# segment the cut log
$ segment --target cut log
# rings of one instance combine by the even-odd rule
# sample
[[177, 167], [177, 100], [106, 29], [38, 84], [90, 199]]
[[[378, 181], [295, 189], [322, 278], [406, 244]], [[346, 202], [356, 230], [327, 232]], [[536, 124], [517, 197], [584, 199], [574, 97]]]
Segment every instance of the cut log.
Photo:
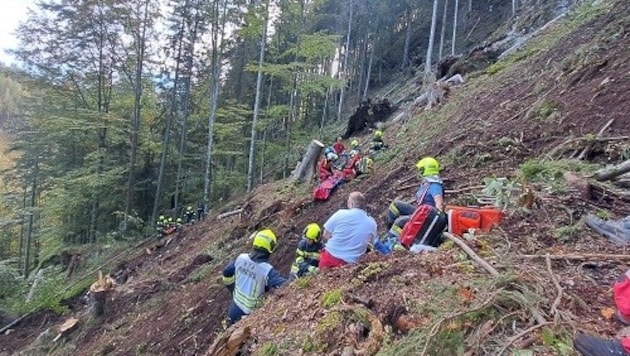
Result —
[[217, 216], [218, 219], [221, 219], [229, 217], [234, 215], [243, 213], [244, 212], [244, 208], [240, 208], [235, 210], [223, 213]]
[[54, 338], [53, 342], [58, 340], [62, 337], [64, 337], [68, 335], [74, 331], [78, 326], [79, 322], [79, 320], [71, 317], [72, 318], [67, 319], [63, 324], [58, 327], [58, 335]]
[[310, 182], [313, 178], [315, 176], [317, 165], [318, 160], [322, 151], [325, 146], [324, 144], [317, 140], [312, 140], [307, 150], [299, 164], [293, 173], [292, 178], [293, 180], [301, 182]]
[[614, 178], [625, 173], [630, 172], [630, 160], [627, 160], [613, 167], [605, 169], [600, 170], [595, 174], [595, 179], [599, 181], [606, 181]]

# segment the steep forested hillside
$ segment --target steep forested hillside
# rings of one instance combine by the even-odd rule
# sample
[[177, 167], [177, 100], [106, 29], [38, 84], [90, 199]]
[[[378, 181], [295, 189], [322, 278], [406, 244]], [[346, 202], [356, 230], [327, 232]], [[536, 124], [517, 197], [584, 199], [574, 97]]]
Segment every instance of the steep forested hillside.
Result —
[[[152, 1], [129, 0], [125, 3], [87, 0], [44, 3], [18, 31], [23, 45], [17, 53], [25, 68], [3, 69], [3, 79], [9, 82], [2, 103], [2, 129], [8, 132], [15, 169], [5, 172], [0, 275], [0, 320], [3, 326], [24, 315], [0, 336], [0, 352], [71, 354], [204, 354], [218, 337], [247, 329], [252, 333], [243, 346], [245, 353], [272, 354], [497, 354], [506, 350], [540, 354], [571, 354], [570, 337], [580, 329], [611, 335], [617, 328], [607, 311], [613, 304], [605, 293], [625, 262], [611, 256], [620, 250], [586, 228], [581, 218], [589, 211], [610, 219], [630, 214], [627, 194], [612, 185], [587, 180], [596, 169], [628, 159], [630, 124], [624, 109], [630, 87], [628, 10], [623, 1], [585, 2], [558, 19], [573, 4], [565, 1], [460, 1], [410, 2], [356, 1], [176, 2], [165, 18], [155, 16], [165, 10]], [[381, 219], [390, 199], [411, 195], [415, 186], [413, 165], [422, 155], [434, 155], [444, 164], [449, 203], [471, 204], [484, 197], [506, 209], [507, 220], [493, 233], [473, 235], [465, 242], [493, 267], [488, 272], [455, 245], [447, 244], [433, 255], [371, 255], [359, 264], [294, 282], [270, 296], [262, 309], [220, 335], [230, 296], [217, 277], [225, 263], [250, 247], [247, 237], [259, 227], [271, 226], [281, 239], [271, 262], [287, 274], [302, 227], [313, 220], [321, 223], [346, 201], [348, 192], [358, 189], [368, 195], [370, 213]], [[311, 200], [312, 184], [278, 180], [288, 175], [312, 137], [329, 142], [344, 131], [347, 116], [367, 98], [390, 98], [398, 111], [382, 126], [390, 149], [375, 160], [375, 173], [340, 187], [326, 203]], [[439, 60], [454, 52], [466, 84], [452, 88], [438, 106], [418, 108], [411, 103], [434, 81]], [[211, 209], [208, 219], [164, 240], [148, 239], [157, 215], [181, 216], [183, 207], [206, 201]], [[119, 282], [103, 317], [91, 317], [81, 296], [101, 269]], [[71, 317], [79, 319], [77, 330], [56, 339], [58, 326]], [[369, 140], [365, 130], [355, 136], [362, 142]], [[240, 211], [222, 219], [219, 213]], [[600, 258], [583, 257], [596, 251]], [[524, 256], [548, 253], [553, 257]], [[498, 55], [517, 43], [504, 57]], [[533, 32], [554, 18], [542, 31]]]

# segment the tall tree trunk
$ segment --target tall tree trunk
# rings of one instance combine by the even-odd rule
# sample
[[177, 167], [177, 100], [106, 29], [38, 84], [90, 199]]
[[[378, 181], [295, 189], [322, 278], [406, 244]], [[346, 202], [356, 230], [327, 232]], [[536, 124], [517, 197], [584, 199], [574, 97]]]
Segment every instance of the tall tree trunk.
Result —
[[147, 24], [149, 13], [148, 8], [151, 0], [146, 0], [144, 4], [144, 11], [141, 28], [136, 39], [136, 61], [134, 91], [134, 108], [131, 139], [131, 149], [129, 171], [127, 189], [127, 195], [125, 208], [124, 223], [123, 227], [125, 231], [127, 230], [128, 218], [131, 211], [135, 181], [134, 176], [135, 164], [137, 152], [139, 128], [140, 128], [141, 102], [142, 94], [143, 90], [142, 77], [146, 44], [146, 38]]
[[434, 40], [437, 15], [438, 4], [439, 0], [434, 0], [432, 17], [430, 33], [429, 44], [428, 44], [426, 60], [425, 67], [425, 76], [428, 76], [432, 71], [432, 56]]
[[[371, 45], [370, 50], [370, 54], [368, 64], [364, 89], [362, 99], [363, 101], [367, 100], [369, 87], [371, 78], [371, 74], [372, 68], [375, 49], [377, 42], [378, 44], [377, 38], [374, 38]], [[378, 29], [378, 25], [377, 23], [377, 27]], [[377, 35], [372, 35], [375, 36]]]
[[329, 99], [333, 90], [330, 86], [327, 90], [325, 97], [320, 123], [319, 132], [319, 139], [322, 140], [323, 138], [324, 125], [325, 123], [329, 108]]
[[518, 4], [517, 1], [519, 0], [512, 0], [512, 16], [514, 17], [516, 14]]
[[250, 143], [248, 164], [247, 183], [247, 192], [251, 192], [253, 188], [254, 169], [255, 157], [256, 129], [260, 108], [261, 90], [263, 73], [262, 69], [264, 61], [269, 13], [269, 0], [265, 0], [265, 12], [260, 47], [259, 59], [257, 76], [255, 97], [253, 117], [251, 127]]
[[[212, 25], [212, 85], [210, 111], [208, 118], [208, 131], [206, 157], [204, 179], [204, 193], [203, 200], [205, 204], [209, 203], [209, 198], [212, 193], [213, 170], [212, 169], [212, 154], [214, 142], [214, 128], [216, 117], [220, 84], [221, 66], [221, 62], [223, 55], [225, 26], [227, 14], [226, 10], [227, 4], [227, 0], [223, 0], [223, 4], [221, 14], [219, 12], [219, 2], [215, 1], [213, 10], [215, 21]], [[219, 46], [219, 20], [221, 20], [221, 25], [220, 29], [221, 37], [220, 39], [221, 43]]]
[[189, 100], [191, 84], [193, 62], [197, 37], [197, 31], [200, 19], [196, 14], [190, 36], [187, 52], [187, 59], [185, 68], [186, 74], [185, 84], [180, 113], [181, 130], [180, 135], [179, 153], [176, 177], [175, 202], [175, 212], [177, 212], [179, 207], [180, 186], [182, 177], [182, 164], [186, 153], [185, 151], [185, 147], [187, 132], [187, 121], [189, 113]]
[[340, 93], [337, 114], [337, 120], [341, 120], [341, 117], [344, 99], [345, 92], [345, 88], [347, 84], [346, 79], [348, 70], [349, 48], [351, 35], [353, 16], [353, 0], [349, 1], [350, 10], [350, 14], [348, 22], [347, 34], [346, 39], [344, 54], [344, 60], [343, 69], [341, 73], [340, 79], [345, 82], [341, 88]]
[[[285, 128], [286, 133], [285, 150], [285, 155], [283, 171], [283, 178], [286, 178], [290, 165], [289, 161], [290, 159], [292, 132], [292, 126], [297, 120], [297, 107], [299, 106], [298, 89], [298, 83], [301, 72], [299, 69], [294, 74], [292, 91], [290, 101], [290, 117]], [[301, 39], [302, 29], [300, 25], [297, 37], [296, 50], [294, 60], [297, 64], [301, 50]], [[300, 24], [302, 23], [304, 11], [304, 0], [300, 0]]]
[[32, 178], [31, 188], [30, 203], [29, 202], [30, 208], [29, 219], [25, 244], [24, 270], [23, 271], [24, 279], [28, 279], [30, 271], [30, 261], [31, 247], [33, 236], [34, 221], [35, 209], [35, 205], [37, 194], [38, 185], [39, 163], [39, 157], [36, 157], [33, 169]]
[[453, 21], [453, 25], [451, 49], [451, 55], [455, 55], [456, 43], [456, 38], [458, 22], [458, 16], [459, 0], [455, 0], [454, 13]]
[[[261, 158], [260, 177], [259, 182], [262, 184], [264, 180], [264, 176], [266, 160], [267, 138], [268, 129], [266, 126], [263, 132], [263, 145], [261, 154]], [[269, 109], [271, 106], [271, 102], [273, 91], [273, 77], [271, 77], [268, 91], [266, 107], [267, 109], [267, 117], [269, 117]]]
[[358, 67], [359, 72], [359, 76], [357, 88], [357, 101], [360, 101], [362, 97], [362, 88], [364, 76], [365, 68], [365, 63], [367, 59], [367, 55], [369, 38], [369, 30], [366, 34], [360, 56], [360, 63]]
[[26, 182], [24, 184], [23, 190], [22, 211], [20, 219], [20, 240], [19, 245], [18, 266], [18, 270], [23, 272], [23, 263], [22, 265], [23, 259], [24, 248], [25, 232], [25, 228], [24, 226], [26, 221], [25, 217], [26, 211], [28, 190], [28, 186]]
[[412, 22], [411, 9], [407, 8], [406, 12], [407, 26], [405, 37], [405, 40], [403, 52], [403, 56], [401, 64], [401, 70], [405, 70], [406, 69], [409, 62], [409, 50], [412, 28]]
[[444, 5], [442, 21], [441, 28], [440, 44], [439, 49], [438, 59], [442, 59], [443, 57], [443, 50], [445, 38], [446, 25], [447, 17], [448, 4], [449, 0], [444, 0]]

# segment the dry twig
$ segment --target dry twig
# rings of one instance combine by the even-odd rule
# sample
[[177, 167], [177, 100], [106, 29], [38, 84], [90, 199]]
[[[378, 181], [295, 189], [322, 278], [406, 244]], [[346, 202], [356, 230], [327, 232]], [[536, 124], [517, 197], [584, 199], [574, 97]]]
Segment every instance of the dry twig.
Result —
[[503, 346], [497, 354], [497, 356], [499, 356], [503, 354], [513, 343], [522, 337], [544, 326], [551, 324], [551, 322], [543, 322], [545, 323], [540, 323], [534, 326], [529, 328], [518, 334], [509, 339], [507, 343]]
[[479, 265], [484, 268], [487, 272], [496, 277], [500, 275], [500, 273], [486, 261], [475, 253], [473, 250], [460, 239], [453, 235], [447, 232], [444, 232], [443, 235], [444, 236], [455, 243], [457, 245], [467, 254]]
[[548, 271], [550, 277], [558, 292], [556, 297], [554, 301], [551, 306], [551, 312], [554, 318], [554, 322], [557, 322], [559, 316], [557, 308], [561, 301], [563, 294], [563, 289], [559, 283], [553, 272], [551, 264], [551, 260], [547, 254], [545, 258], [547, 269], [547, 273]]

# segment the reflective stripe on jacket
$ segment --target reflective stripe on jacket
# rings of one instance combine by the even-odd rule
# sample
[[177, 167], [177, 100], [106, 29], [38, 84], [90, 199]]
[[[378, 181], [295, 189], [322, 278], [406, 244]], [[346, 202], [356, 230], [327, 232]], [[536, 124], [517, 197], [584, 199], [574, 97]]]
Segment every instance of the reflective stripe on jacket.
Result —
[[259, 307], [262, 301], [261, 297], [265, 291], [269, 273], [273, 268], [268, 262], [254, 262], [248, 254], [240, 254], [235, 261], [235, 283], [233, 299], [236, 305], [243, 310], [244, 313], [249, 314], [255, 309]]

